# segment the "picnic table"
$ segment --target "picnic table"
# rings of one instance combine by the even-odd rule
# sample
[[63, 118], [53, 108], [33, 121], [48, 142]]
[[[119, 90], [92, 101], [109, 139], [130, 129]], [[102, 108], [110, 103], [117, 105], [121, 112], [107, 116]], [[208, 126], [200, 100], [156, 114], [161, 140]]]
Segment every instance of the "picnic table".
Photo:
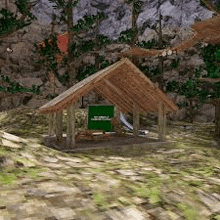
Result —
[[[77, 135], [76, 136], [76, 140], [79, 139], [94, 140], [94, 141], [98, 140], [107, 139], [109, 140], [110, 139], [109, 134], [106, 134], [104, 130], [82, 130], [84, 131], [79, 131]], [[95, 135], [93, 134], [98, 132], [100, 132], [103, 134], [99, 135]]]

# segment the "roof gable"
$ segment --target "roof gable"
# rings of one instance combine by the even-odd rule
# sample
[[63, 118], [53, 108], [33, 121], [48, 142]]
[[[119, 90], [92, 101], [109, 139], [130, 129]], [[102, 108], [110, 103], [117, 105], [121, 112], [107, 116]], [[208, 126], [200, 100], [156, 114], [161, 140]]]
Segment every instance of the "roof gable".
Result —
[[118, 105], [120, 110], [124, 112], [132, 112], [134, 103], [138, 106], [141, 112], [158, 111], [158, 104], [161, 100], [165, 105], [167, 110], [175, 111], [179, 108], [161, 91], [127, 58], [123, 58], [123, 59], [108, 67], [99, 71], [76, 84], [43, 106], [39, 109], [41, 113], [60, 112], [67, 108], [71, 104], [78, 101], [79, 98], [87, 94], [92, 90], [98, 93], [115, 105]]

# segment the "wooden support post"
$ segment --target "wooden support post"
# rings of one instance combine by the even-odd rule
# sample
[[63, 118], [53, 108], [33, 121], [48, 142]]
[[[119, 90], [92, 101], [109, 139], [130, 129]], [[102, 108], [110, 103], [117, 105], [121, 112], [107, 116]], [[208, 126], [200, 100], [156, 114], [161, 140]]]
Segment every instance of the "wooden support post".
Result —
[[139, 134], [139, 111], [138, 107], [134, 102], [133, 109], [133, 135], [137, 137]]
[[158, 114], [158, 136], [159, 140], [164, 141], [165, 141], [166, 137], [166, 113], [164, 104], [161, 102], [159, 103]]
[[54, 126], [54, 114], [56, 113], [50, 113], [48, 116], [49, 125], [49, 129], [48, 134], [49, 136], [53, 136], [54, 134], [54, 129], [55, 131]]
[[75, 103], [71, 104], [67, 109], [67, 137], [66, 146], [67, 148], [71, 148], [74, 147], [75, 143]]
[[115, 106], [114, 111], [114, 117], [116, 117], [119, 122], [120, 120], [120, 114], [119, 107], [117, 106]]
[[85, 125], [85, 129], [88, 129], [88, 106], [85, 110], [86, 116]]
[[56, 137], [58, 141], [62, 141], [62, 137], [63, 133], [62, 128], [63, 112], [59, 113], [56, 113], [56, 127], [55, 131], [56, 133]]

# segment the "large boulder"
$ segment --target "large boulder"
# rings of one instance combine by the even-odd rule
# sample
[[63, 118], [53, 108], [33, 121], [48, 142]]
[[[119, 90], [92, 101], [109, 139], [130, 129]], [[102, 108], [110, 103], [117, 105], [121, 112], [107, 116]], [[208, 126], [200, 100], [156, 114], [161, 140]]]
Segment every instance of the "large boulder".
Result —
[[186, 109], [178, 109], [176, 113], [172, 113], [174, 112], [168, 114], [168, 119], [172, 120], [176, 120], [180, 121], [185, 119], [186, 117]]
[[41, 86], [43, 83], [41, 79], [39, 78], [32, 77], [29, 77], [25, 78], [21, 78], [17, 80], [17, 82], [26, 87], [32, 88], [31, 87], [33, 86], [31, 85]]
[[213, 122], [215, 118], [215, 109], [214, 105], [210, 104], [204, 104], [201, 108], [200, 110], [201, 114], [205, 116], [207, 120], [207, 122]]

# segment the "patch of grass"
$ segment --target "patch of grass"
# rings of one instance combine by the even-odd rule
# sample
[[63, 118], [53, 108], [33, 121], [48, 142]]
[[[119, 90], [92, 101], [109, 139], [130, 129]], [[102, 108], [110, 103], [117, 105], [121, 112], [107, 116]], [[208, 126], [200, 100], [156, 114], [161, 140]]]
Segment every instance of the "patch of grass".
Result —
[[151, 188], [145, 185], [144, 185], [140, 187], [134, 186], [131, 187], [136, 191], [136, 195], [144, 198], [148, 198], [150, 203], [153, 204], [157, 204], [161, 202], [162, 200], [161, 201], [161, 196], [160, 187], [156, 186]]
[[208, 167], [201, 167], [201, 166], [197, 168], [192, 168], [191, 171], [191, 173], [195, 173], [201, 176], [209, 177], [213, 175], [215, 173], [213, 168], [211, 167], [206, 166]]
[[183, 212], [184, 216], [187, 220], [199, 220], [201, 218], [196, 210], [192, 208], [189, 204], [182, 203], [178, 203], [177, 206], [178, 209]]
[[0, 184], [7, 185], [12, 185], [16, 184], [16, 182], [17, 178], [15, 174], [11, 173], [13, 174], [9, 173], [1, 173], [0, 176]]
[[196, 187], [200, 187], [204, 185], [204, 183], [202, 181], [190, 180], [189, 179], [188, 184], [191, 186]]
[[93, 199], [95, 204], [101, 209], [104, 209], [108, 207], [107, 203], [107, 199], [105, 195], [103, 193], [99, 192], [95, 192], [93, 195]]

